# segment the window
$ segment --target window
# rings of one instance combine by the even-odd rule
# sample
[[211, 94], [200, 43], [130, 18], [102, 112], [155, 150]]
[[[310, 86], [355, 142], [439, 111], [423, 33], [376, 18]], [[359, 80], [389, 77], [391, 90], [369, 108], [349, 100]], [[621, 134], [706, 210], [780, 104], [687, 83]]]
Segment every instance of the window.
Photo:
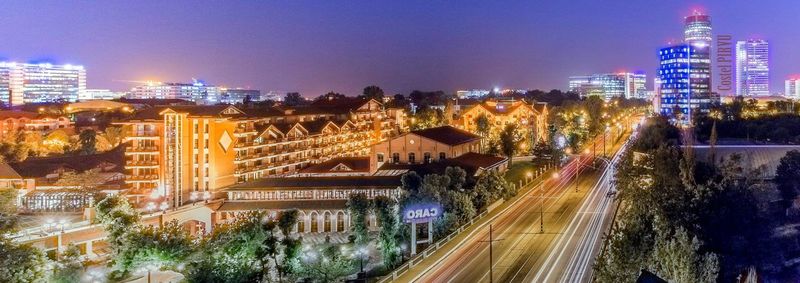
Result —
[[378, 153], [377, 156], [377, 162], [384, 162], [384, 157], [383, 153]]
[[439, 159], [440, 161], [444, 161], [446, 158], [446, 153], [444, 152], [440, 152], [439, 155]]
[[415, 163], [416, 159], [415, 161], [415, 152], [414, 154], [413, 152], [408, 154], [408, 163], [413, 163], [411, 164]]
[[425, 152], [424, 155], [424, 163], [426, 163], [426, 164], [431, 162], [432, 161], [431, 154], [430, 152]]
[[204, 133], [207, 133], [205, 134], [209, 133], [209, 125], [210, 124], [206, 123], [204, 125]]
[[400, 158], [399, 153], [393, 153], [392, 156], [392, 162], [394, 163], [398, 163], [400, 162]]

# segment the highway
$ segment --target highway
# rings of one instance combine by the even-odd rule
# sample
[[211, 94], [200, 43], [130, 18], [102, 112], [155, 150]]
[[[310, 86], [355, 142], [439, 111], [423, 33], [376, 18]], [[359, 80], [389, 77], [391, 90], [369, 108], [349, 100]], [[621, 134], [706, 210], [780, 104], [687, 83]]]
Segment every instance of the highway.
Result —
[[[397, 282], [589, 282], [591, 278], [592, 264], [602, 245], [602, 238], [612, 221], [612, 215], [616, 206], [613, 197], [609, 197], [608, 192], [612, 190], [613, 165], [619, 158], [629, 136], [627, 132], [608, 140], [608, 150], [611, 160], [595, 157], [592, 150], [574, 156], [554, 177], [543, 180], [522, 194], [510, 205], [495, 215], [491, 221], [492, 239], [492, 271], [490, 276], [489, 225], [482, 227], [454, 248], [449, 255], [425, 267], [419, 267], [400, 278]], [[597, 154], [602, 154], [602, 136], [596, 139]], [[619, 140], [613, 146], [610, 140]]]

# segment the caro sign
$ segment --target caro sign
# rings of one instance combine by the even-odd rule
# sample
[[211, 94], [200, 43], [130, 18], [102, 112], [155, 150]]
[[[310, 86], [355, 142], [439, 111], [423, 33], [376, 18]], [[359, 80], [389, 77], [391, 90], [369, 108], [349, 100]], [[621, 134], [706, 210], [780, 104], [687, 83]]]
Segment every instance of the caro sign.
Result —
[[426, 220], [438, 217], [441, 215], [441, 209], [438, 204], [426, 204], [407, 208], [403, 214], [405, 222], [415, 221], [419, 222], [423, 220]]

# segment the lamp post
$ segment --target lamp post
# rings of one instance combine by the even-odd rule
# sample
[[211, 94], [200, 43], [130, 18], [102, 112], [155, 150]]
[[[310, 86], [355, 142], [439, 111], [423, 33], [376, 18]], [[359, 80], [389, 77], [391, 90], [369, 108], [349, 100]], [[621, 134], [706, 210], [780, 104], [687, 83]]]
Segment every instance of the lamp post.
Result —
[[203, 194], [202, 199], [203, 197], [204, 202], [207, 203], [211, 198], [211, 193], [208, 191], [204, 191]]
[[198, 192], [196, 191], [192, 191], [190, 195], [190, 201], [191, 201], [193, 206], [196, 205], [196, 201], [198, 200]]
[[[544, 233], [543, 224], [543, 211], [545, 203], [544, 202], [545, 198], [544, 197], [544, 189], [542, 186], [541, 191], [541, 195], [540, 218], [540, 233]], [[558, 172], [555, 172], [552, 177], [554, 179], [558, 179], [560, 176]]]
[[357, 250], [357, 254], [359, 255], [360, 265], [360, 273], [362, 273], [363, 275], [364, 269], [364, 256], [369, 253], [368, 252], [366, 248], [367, 247], [362, 247]]
[[529, 171], [526, 174], [527, 178], [526, 179], [527, 183], [530, 183], [532, 181], [533, 177], [533, 173]]

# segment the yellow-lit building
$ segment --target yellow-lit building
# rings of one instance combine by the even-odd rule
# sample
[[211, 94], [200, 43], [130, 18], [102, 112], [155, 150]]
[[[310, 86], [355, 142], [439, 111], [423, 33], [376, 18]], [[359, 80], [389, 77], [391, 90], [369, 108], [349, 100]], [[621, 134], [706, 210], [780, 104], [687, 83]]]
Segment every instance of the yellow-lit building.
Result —
[[370, 146], [400, 133], [405, 128], [403, 111], [398, 109], [386, 109], [378, 101], [350, 98], [331, 101], [318, 101], [308, 106], [243, 109], [226, 105], [204, 106], [171, 106], [155, 107], [138, 112], [130, 120], [120, 123], [126, 128], [126, 182], [131, 190], [130, 194], [163, 198], [174, 208], [203, 198], [214, 197], [220, 189], [239, 183], [269, 177], [290, 175], [308, 166], [336, 157], [369, 155]]
[[473, 105], [461, 111], [458, 119], [453, 120], [453, 126], [478, 134], [478, 129], [476, 121], [480, 116], [485, 115], [490, 123], [491, 136], [498, 133], [508, 124], [517, 124], [523, 130], [528, 130], [532, 133], [525, 136], [534, 138], [534, 142], [543, 141], [547, 140], [547, 118], [549, 114], [546, 104], [531, 104], [521, 100], [488, 100], [481, 103]]

